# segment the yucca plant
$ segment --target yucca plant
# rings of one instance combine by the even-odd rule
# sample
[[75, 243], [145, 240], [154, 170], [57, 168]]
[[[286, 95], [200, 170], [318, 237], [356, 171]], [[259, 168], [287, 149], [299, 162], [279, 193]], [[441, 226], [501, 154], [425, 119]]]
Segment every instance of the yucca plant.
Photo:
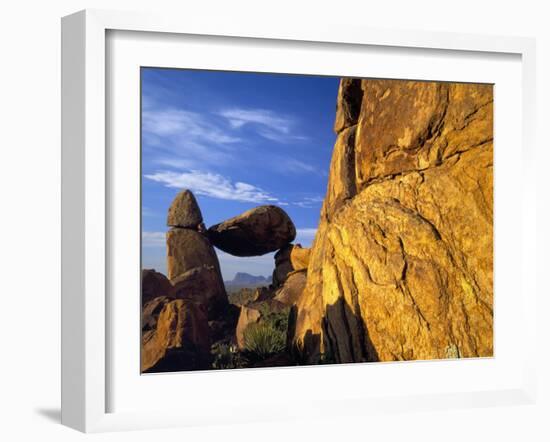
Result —
[[245, 350], [259, 359], [263, 359], [274, 354], [281, 352], [285, 349], [286, 341], [286, 333], [276, 328], [271, 323], [261, 322], [248, 325], [244, 332], [244, 344]]

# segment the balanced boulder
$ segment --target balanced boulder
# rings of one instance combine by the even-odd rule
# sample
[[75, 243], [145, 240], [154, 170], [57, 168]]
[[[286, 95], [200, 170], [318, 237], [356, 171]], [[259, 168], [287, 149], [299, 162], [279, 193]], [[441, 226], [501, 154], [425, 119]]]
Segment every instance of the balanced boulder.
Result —
[[237, 256], [259, 256], [277, 250], [294, 240], [296, 233], [295, 226], [286, 212], [277, 206], [267, 205], [254, 208], [221, 223], [208, 228], [208, 235], [213, 245], [230, 254]]
[[208, 266], [213, 267], [219, 272], [219, 263], [215, 252], [206, 236], [193, 230], [184, 228], [173, 228], [167, 232], [167, 264], [168, 278], [172, 281], [180, 275], [196, 267]]
[[171, 227], [177, 227], [198, 229], [203, 220], [201, 212], [196, 200], [192, 192], [188, 190], [183, 190], [176, 196], [168, 210], [167, 225]]
[[193, 194], [187, 189], [178, 194], [170, 207], [168, 217], [168, 224], [173, 227], [166, 234], [167, 248], [167, 270], [168, 276], [173, 286], [173, 296], [180, 299], [186, 299], [201, 303], [205, 306], [209, 319], [214, 319], [221, 315], [228, 304], [227, 296], [223, 282], [219, 263], [216, 253], [207, 236], [202, 221], [202, 215]]

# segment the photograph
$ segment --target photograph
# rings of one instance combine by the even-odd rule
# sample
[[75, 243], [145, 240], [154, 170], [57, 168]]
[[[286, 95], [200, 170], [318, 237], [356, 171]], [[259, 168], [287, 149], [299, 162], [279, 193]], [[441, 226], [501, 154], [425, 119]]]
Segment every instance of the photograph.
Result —
[[550, 157], [546, 128], [550, 115], [550, 29], [545, 2], [416, 1], [372, 2], [226, 1], [22, 0], [3, 3], [2, 50], [2, 209], [2, 353], [0, 442], [165, 442], [258, 442], [305, 441], [448, 442], [550, 442], [550, 352], [544, 351], [550, 339], [548, 268], [550, 241], [550, 190], [546, 178]]
[[154, 373], [364, 363], [493, 357], [493, 84], [186, 69], [141, 66], [141, 172], [141, 294], [141, 374]]

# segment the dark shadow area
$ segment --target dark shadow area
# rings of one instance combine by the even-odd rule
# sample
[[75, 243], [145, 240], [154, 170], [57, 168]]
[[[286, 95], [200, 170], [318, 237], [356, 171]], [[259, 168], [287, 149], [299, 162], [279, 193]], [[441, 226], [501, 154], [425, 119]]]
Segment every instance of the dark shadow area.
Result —
[[325, 347], [331, 350], [336, 363], [369, 362], [375, 362], [380, 360], [369, 336], [367, 328], [361, 315], [359, 306], [357, 304], [354, 309], [346, 302], [344, 298], [339, 298], [335, 303], [326, 307], [325, 314], [322, 322], [324, 331]]
[[142, 373], [152, 373], [175, 372], [181, 371], [204, 370], [211, 369], [212, 357], [210, 353], [206, 353], [199, 348], [188, 344], [185, 348], [168, 349], [163, 357], [153, 366]]
[[39, 408], [34, 410], [36, 414], [37, 414], [41, 416], [47, 420], [51, 421], [51, 422], [60, 424], [61, 422], [61, 410], [58, 408]]
[[307, 330], [299, 347], [293, 342], [296, 331], [296, 325], [300, 318], [296, 307], [292, 307], [289, 319], [289, 326], [288, 345], [293, 358], [297, 365], [308, 365], [371, 362], [379, 361], [379, 356], [370, 338], [367, 327], [364, 322], [358, 305], [353, 308], [341, 297], [333, 304], [327, 306], [321, 322], [323, 341], [321, 341], [321, 333], [315, 333], [311, 330]]

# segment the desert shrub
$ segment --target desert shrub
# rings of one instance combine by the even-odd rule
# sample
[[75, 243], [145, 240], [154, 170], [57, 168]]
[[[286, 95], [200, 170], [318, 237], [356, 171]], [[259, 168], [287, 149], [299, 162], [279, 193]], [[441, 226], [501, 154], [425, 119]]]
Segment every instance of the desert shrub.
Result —
[[265, 321], [248, 325], [244, 332], [244, 344], [245, 350], [251, 358], [260, 360], [285, 350], [286, 342], [286, 329], [284, 332], [273, 325], [273, 323]]
[[272, 311], [268, 303], [263, 303], [259, 308], [263, 322], [268, 324], [275, 329], [282, 332], [287, 333], [288, 328], [288, 324], [290, 309], [288, 308], [278, 311]]
[[213, 360], [212, 367], [216, 369], [226, 369], [241, 368], [245, 367], [247, 362], [242, 356], [236, 347], [232, 345], [222, 344], [215, 344], [212, 348]]

